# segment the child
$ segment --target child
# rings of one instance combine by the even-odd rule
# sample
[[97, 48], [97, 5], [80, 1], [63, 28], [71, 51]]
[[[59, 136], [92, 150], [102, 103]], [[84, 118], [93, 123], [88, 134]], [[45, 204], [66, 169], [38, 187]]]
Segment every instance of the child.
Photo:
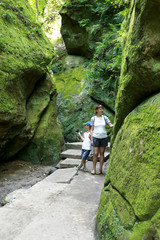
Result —
[[90, 132], [91, 127], [90, 122], [85, 122], [87, 123], [84, 123], [86, 131], [82, 134], [84, 135], [82, 137], [79, 131], [77, 133], [80, 137], [83, 142], [82, 147], [82, 151], [81, 156], [82, 160], [80, 165], [77, 168], [77, 170], [80, 170], [83, 166], [83, 169], [85, 172], [89, 170], [86, 167], [86, 161], [89, 155], [91, 148]]

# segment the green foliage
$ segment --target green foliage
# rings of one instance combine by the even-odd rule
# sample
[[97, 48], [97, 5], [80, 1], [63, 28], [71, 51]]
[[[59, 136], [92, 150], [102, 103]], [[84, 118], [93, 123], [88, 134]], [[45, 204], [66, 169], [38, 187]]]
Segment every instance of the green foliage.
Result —
[[54, 56], [51, 62], [48, 67], [50, 71], [51, 70], [54, 74], [55, 73], [61, 72], [65, 70], [64, 59], [67, 55], [67, 51], [64, 45], [62, 38], [61, 38], [57, 40], [54, 45]]
[[[112, 16], [112, 18], [109, 23], [107, 23], [108, 28], [107, 26], [108, 31], [102, 37], [102, 42], [97, 42], [97, 46], [95, 52], [93, 60], [92, 60], [88, 69], [88, 78], [90, 82], [90, 95], [93, 95], [94, 93], [93, 89], [97, 89], [100, 88], [102, 92], [106, 93], [108, 97], [112, 97], [114, 100], [117, 91], [117, 87], [119, 79], [120, 74], [121, 60], [122, 48], [122, 44], [124, 36], [124, 27], [122, 23], [129, 9], [125, 8], [121, 11]], [[107, 20], [109, 20], [109, 17], [107, 17]]]
[[87, 26], [90, 21], [90, 19], [83, 19], [79, 21], [79, 22], [82, 27]]
[[[28, 38], [36, 40], [37, 37], [41, 37], [43, 34], [41, 27], [42, 26], [38, 23], [33, 23], [31, 15], [32, 16], [33, 16], [32, 14], [30, 15], [26, 12], [22, 6], [20, 6], [18, 2], [17, 2], [11, 6], [12, 5], [7, 4], [7, 2], [6, 2], [2, 4], [1, 5], [0, 14], [3, 20], [11, 24], [18, 25], [19, 25], [22, 27]], [[0, 48], [3, 49], [4, 49], [5, 46], [4, 41], [2, 43], [2, 37], [0, 34]]]
[[45, 7], [47, 3], [47, 0], [29, 0], [29, 2], [32, 8], [37, 15], [43, 15]]
[[9, 10], [5, 11], [3, 14], [2, 12], [2, 16], [1, 14], [2, 18], [11, 23], [14, 23], [15, 21], [15, 17], [13, 13], [10, 11]]
[[41, 37], [43, 33], [42, 32], [41, 26], [40, 28], [38, 25], [34, 25], [32, 26], [28, 26], [28, 29], [27, 34], [28, 38], [32, 38], [35, 39], [35, 36]]
[[0, 34], [0, 51], [4, 50], [5, 48], [5, 39], [1, 33]]

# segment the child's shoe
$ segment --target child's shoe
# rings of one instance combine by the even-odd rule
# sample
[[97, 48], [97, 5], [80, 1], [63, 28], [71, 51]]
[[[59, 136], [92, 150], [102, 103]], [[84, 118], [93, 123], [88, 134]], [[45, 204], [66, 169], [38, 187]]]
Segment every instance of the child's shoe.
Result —
[[87, 167], [83, 167], [83, 171], [86, 172], [90, 171], [88, 170]]
[[77, 166], [77, 170], [79, 170], [83, 167], [82, 166], [81, 164]]

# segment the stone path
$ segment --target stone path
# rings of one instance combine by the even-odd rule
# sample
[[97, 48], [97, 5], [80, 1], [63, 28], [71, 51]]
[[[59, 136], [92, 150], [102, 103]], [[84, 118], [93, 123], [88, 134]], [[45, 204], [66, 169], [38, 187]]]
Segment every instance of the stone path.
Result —
[[[74, 166], [78, 165], [80, 160], [76, 163], [76, 159], [75, 159], [72, 167], [70, 163], [69, 168], [61, 168], [56, 171], [44, 179], [28, 189], [20, 189], [10, 194], [6, 198], [6, 202], [8, 202], [4, 207], [0, 208], [0, 240], [76, 240], [95, 240], [94, 230], [95, 232], [95, 219], [100, 197], [101, 190], [103, 185], [107, 165], [104, 163], [104, 174], [98, 176], [96, 175], [92, 175], [88, 172], [79, 171], [77, 175], [77, 169]], [[88, 160], [87, 166], [90, 171], [92, 168], [92, 162]], [[59, 163], [63, 165], [64, 160]]]

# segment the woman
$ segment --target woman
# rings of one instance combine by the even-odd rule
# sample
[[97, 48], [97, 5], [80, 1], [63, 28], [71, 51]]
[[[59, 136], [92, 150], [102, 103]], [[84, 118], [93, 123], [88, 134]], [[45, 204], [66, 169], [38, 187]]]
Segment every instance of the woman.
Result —
[[[103, 106], [101, 105], [97, 105], [95, 109], [95, 116], [91, 118], [91, 144], [93, 140], [93, 144], [94, 148], [93, 163], [93, 169], [91, 173], [92, 174], [102, 174], [102, 169], [104, 161], [104, 155], [105, 147], [108, 145], [106, 128], [106, 124], [108, 124], [110, 128], [113, 128], [113, 123], [112, 125], [109, 119], [109, 118], [103, 115]], [[98, 155], [99, 152], [100, 154], [100, 166], [98, 171], [96, 173], [96, 167]]]

